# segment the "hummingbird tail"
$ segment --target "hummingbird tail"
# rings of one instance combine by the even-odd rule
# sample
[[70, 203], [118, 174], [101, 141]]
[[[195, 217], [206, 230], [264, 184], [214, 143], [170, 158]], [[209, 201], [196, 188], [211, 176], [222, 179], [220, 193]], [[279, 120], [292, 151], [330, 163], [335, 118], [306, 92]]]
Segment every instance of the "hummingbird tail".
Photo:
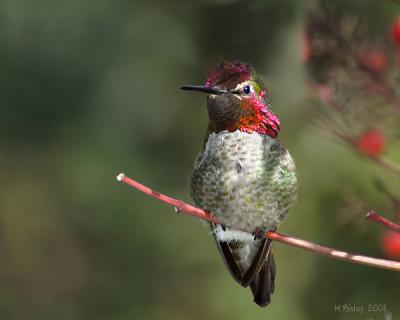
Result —
[[263, 307], [267, 306], [270, 302], [270, 296], [274, 291], [276, 270], [273, 255], [271, 250], [270, 250], [267, 258], [263, 264], [260, 270], [257, 274], [254, 279], [250, 284], [251, 291], [252, 291], [255, 303], [260, 306]]

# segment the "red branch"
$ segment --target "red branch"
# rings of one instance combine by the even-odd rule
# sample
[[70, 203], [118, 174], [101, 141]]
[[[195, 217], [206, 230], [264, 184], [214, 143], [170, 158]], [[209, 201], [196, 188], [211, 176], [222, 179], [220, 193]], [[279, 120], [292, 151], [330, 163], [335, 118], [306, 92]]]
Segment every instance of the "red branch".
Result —
[[375, 222], [383, 225], [395, 231], [400, 233], [400, 225], [397, 224], [387, 219], [373, 211], [370, 211], [366, 216], [366, 218]]
[[[323, 255], [331, 257], [336, 259], [343, 260], [359, 264], [367, 265], [389, 270], [400, 271], [400, 262], [365, 256], [338, 250], [320, 245], [305, 240], [270, 231], [264, 235], [269, 239], [273, 240], [306, 250]], [[211, 214], [201, 209], [188, 204], [180, 200], [174, 199], [153, 190], [122, 174], [118, 174], [117, 180], [131, 186], [136, 189], [152, 197], [175, 207], [176, 211], [197, 217], [204, 220], [218, 223], [218, 220]]]

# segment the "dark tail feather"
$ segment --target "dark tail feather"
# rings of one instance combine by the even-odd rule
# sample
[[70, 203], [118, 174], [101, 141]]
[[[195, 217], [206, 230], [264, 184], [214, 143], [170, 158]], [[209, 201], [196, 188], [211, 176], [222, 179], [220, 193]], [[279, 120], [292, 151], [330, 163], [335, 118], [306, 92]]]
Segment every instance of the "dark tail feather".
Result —
[[254, 279], [250, 284], [251, 291], [252, 291], [255, 303], [260, 306], [263, 307], [267, 306], [270, 302], [271, 299], [270, 296], [274, 291], [275, 286], [274, 284], [275, 280], [276, 270], [273, 256], [272, 251], [270, 251], [266, 260], [262, 266], [260, 270]]

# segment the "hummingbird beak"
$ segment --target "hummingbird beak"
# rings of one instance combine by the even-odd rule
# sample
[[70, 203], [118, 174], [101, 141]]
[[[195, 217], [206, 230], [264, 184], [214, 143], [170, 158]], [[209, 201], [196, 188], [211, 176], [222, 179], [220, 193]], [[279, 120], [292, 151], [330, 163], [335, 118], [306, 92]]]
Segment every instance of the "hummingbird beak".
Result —
[[186, 85], [181, 87], [182, 90], [185, 90], [203, 92], [209, 94], [220, 95], [224, 93], [227, 93], [228, 91], [223, 89], [219, 89], [214, 87], [201, 86], [195, 85]]

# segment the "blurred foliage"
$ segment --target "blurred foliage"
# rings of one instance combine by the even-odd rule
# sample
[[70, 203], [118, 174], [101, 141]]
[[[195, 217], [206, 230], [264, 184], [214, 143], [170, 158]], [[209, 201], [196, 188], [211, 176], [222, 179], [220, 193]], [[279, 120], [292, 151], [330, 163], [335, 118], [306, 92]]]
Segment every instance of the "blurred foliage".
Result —
[[[385, 198], [374, 189], [371, 183], [373, 175], [384, 175], [380, 169], [320, 135], [311, 125], [311, 119], [302, 106], [306, 95], [300, 53], [301, 32], [307, 4], [293, 0], [133, 1], [0, 0], [0, 105], [0, 180], [0, 319], [7, 319], [244, 319], [384, 319], [383, 313], [334, 313], [334, 306], [341, 304], [386, 304], [391, 311], [400, 313], [397, 293], [400, 281], [396, 273], [339, 262], [282, 245], [275, 244], [275, 256], [278, 268], [277, 287], [270, 306], [263, 310], [253, 304], [250, 292], [239, 287], [226, 272], [207, 228], [199, 221], [173, 214], [173, 210], [116, 182], [114, 176], [122, 171], [163, 192], [188, 201], [187, 178], [196, 155], [201, 147], [207, 122], [204, 97], [179, 91], [179, 86], [188, 83], [202, 83], [209, 68], [222, 59], [238, 59], [252, 63], [268, 82], [273, 109], [282, 119], [281, 139], [288, 147], [297, 163], [301, 185], [299, 202], [282, 226], [281, 231], [332, 246], [379, 256], [379, 227], [363, 221], [367, 231], [359, 232], [354, 226], [339, 224], [339, 212], [347, 191], [357, 191], [373, 205], [384, 202]], [[350, 2], [336, 1], [346, 10], [350, 10], [370, 27], [372, 36], [383, 30], [400, 7], [389, 1], [358, 0]]]

